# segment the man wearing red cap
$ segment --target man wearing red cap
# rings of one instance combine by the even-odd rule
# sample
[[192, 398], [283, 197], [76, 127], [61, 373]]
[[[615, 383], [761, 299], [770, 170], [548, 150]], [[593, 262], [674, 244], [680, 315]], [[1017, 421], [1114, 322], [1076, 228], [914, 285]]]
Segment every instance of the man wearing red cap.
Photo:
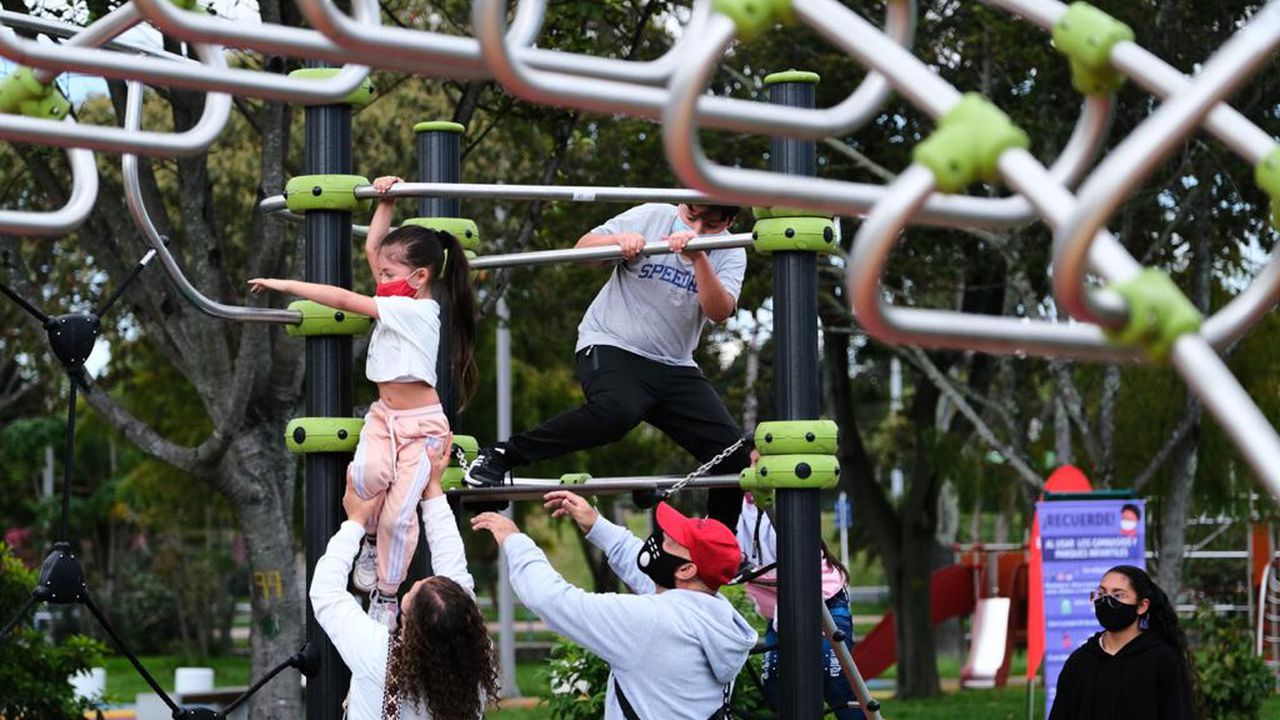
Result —
[[519, 599], [554, 631], [578, 643], [605, 660], [612, 669], [605, 706], [605, 720], [714, 720], [723, 718], [733, 683], [758, 635], [718, 590], [737, 573], [742, 556], [733, 532], [716, 520], [686, 517], [667, 504], [659, 503], [655, 530], [645, 541], [602, 517], [584, 499], [568, 491], [552, 491], [544, 498], [554, 517], [571, 517], [606, 556], [612, 569], [636, 594], [589, 593], [570, 584], [550, 566], [544, 553], [505, 516], [486, 512], [472, 519], [473, 529], [491, 531], [506, 555], [512, 586]]

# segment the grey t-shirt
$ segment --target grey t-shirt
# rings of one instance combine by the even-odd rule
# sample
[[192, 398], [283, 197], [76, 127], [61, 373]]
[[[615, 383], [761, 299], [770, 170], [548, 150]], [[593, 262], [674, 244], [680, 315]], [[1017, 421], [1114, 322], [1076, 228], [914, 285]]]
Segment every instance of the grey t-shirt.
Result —
[[[692, 353], [698, 342], [706, 319], [698, 299], [693, 264], [678, 253], [649, 257], [640, 256], [629, 262], [618, 262], [610, 278], [589, 307], [580, 325], [576, 351], [594, 345], [613, 346], [664, 364], [696, 367]], [[660, 241], [675, 229], [679, 216], [676, 206], [665, 204], [646, 204], [628, 210], [592, 230], [593, 234], [641, 233], [649, 243]], [[721, 284], [736, 299], [740, 291], [746, 266], [746, 251], [740, 248], [709, 250], [707, 256]]]

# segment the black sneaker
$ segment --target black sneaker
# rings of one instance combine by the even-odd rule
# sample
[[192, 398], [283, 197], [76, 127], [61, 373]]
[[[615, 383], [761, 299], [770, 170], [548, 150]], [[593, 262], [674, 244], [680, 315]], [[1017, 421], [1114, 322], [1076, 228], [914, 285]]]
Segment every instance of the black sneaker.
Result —
[[513, 467], [507, 458], [507, 450], [500, 446], [493, 446], [479, 451], [476, 459], [469, 467], [464, 477], [464, 483], [471, 487], [493, 487], [507, 484], [507, 476]]

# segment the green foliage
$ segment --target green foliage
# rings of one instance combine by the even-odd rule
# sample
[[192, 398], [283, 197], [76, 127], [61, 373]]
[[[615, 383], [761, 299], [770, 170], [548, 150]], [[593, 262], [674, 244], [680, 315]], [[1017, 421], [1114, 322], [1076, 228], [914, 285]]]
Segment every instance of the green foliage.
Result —
[[1196, 613], [1194, 625], [1198, 633], [1197, 647], [1201, 649], [1196, 659], [1204, 705], [1215, 720], [1259, 720], [1264, 701], [1272, 694], [1274, 679], [1264, 661], [1253, 654], [1253, 644], [1247, 621], [1241, 619], [1218, 617], [1210, 607], [1203, 607]]
[[[100, 663], [105, 646], [84, 636], [74, 636], [57, 646], [49, 644], [44, 635], [30, 627], [31, 613], [27, 613], [0, 646], [0, 717], [63, 720], [83, 717], [84, 712], [99, 707], [95, 703], [76, 699], [67, 680], [69, 676]], [[28, 569], [11, 554], [7, 546], [0, 544], [0, 608], [4, 608], [6, 617], [29, 598], [36, 581], [36, 573]]]

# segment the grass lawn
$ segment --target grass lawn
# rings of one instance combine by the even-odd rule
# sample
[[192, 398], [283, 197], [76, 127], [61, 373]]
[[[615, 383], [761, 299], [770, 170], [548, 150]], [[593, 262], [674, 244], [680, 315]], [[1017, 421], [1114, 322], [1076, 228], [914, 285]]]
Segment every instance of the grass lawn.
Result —
[[[173, 690], [174, 670], [179, 667], [212, 667], [215, 671], [215, 685], [220, 687], [249, 685], [249, 658], [241, 656], [218, 657], [205, 660], [191, 660], [170, 656], [144, 656], [139, 659], [145, 668], [168, 693]], [[150, 688], [125, 657], [119, 656], [107, 656], [102, 664], [107, 668], [106, 691], [108, 702], [134, 703], [137, 693], [152, 692]]]

